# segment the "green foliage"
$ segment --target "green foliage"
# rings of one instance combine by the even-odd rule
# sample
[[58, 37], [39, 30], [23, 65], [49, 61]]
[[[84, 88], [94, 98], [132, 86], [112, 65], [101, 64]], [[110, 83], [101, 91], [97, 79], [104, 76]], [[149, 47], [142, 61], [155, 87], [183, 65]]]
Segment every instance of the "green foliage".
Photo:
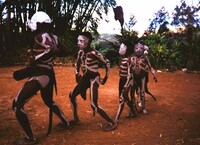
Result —
[[[173, 16], [173, 20], [171, 24], [175, 26], [181, 26], [185, 28], [185, 31], [184, 31], [186, 35], [185, 34], [186, 42], [188, 43], [185, 43], [187, 55], [185, 56], [187, 59], [187, 67], [189, 70], [193, 70], [195, 68], [194, 64], [195, 65], [196, 60], [193, 59], [196, 58], [195, 52], [196, 53], [194, 42], [195, 43], [196, 43], [194, 39], [192, 38], [197, 34], [194, 34], [196, 30], [197, 27], [198, 29], [200, 25], [200, 21], [198, 13], [199, 13], [200, 9], [200, 2], [195, 6], [191, 6], [187, 5], [186, 0], [181, 0], [181, 5], [176, 7], [174, 10]], [[197, 58], [198, 60], [198, 57]]]
[[77, 39], [78, 33], [74, 31], [69, 30], [65, 33], [67, 34], [59, 37], [63, 43], [67, 46], [71, 53], [70, 55], [73, 57], [76, 57], [78, 51], [77, 44]]
[[172, 71], [181, 68], [186, 67], [190, 70], [195, 70], [199, 69], [199, 61], [200, 63], [199, 54], [199, 30], [200, 22], [198, 13], [199, 11], [200, 1], [196, 6], [191, 6], [187, 5], [186, 0], [181, 0], [181, 5], [175, 7], [173, 14], [172, 12], [173, 18], [171, 24], [173, 26], [177, 26], [183, 28], [177, 33], [170, 32], [166, 26], [170, 23], [167, 22], [168, 14], [163, 7], [155, 14], [154, 18], [151, 22], [149, 29], [141, 39], [145, 40], [144, 43], [149, 46], [150, 50], [150, 59], [154, 64], [158, 68], [167, 68]]
[[169, 70], [179, 69], [185, 67], [183, 64], [184, 64], [183, 62], [183, 58], [184, 58], [182, 53], [181, 52], [180, 47], [182, 42], [177, 40], [174, 40], [170, 38], [167, 38], [166, 41], [168, 41], [168, 46], [167, 46], [169, 51], [167, 64], [166, 65], [168, 66]]
[[183, 63], [182, 65], [183, 56], [180, 49], [180, 46], [182, 42], [177, 40], [172, 39], [172, 37], [161, 36], [160, 34], [154, 34], [147, 36], [144, 42], [150, 49], [150, 60], [154, 67], [162, 69], [170, 69], [168, 70], [173, 71], [182, 67]]
[[11, 1], [7, 0], [0, 4], [0, 13], [1, 11], [0, 20], [0, 57], [1, 55], [0, 61], [3, 62], [6, 57], [9, 57], [9, 51], [15, 52], [19, 49], [26, 48], [28, 49], [31, 45], [31, 40], [33, 40], [30, 31], [27, 27], [26, 22], [27, 24], [27, 18], [31, 18], [33, 14], [37, 11], [44, 11], [50, 16], [53, 21], [53, 32], [62, 39], [69, 48], [71, 50], [72, 56], [75, 56], [77, 51], [76, 44], [76, 38], [78, 33], [85, 30], [93, 31], [94, 33], [98, 33], [97, 30], [98, 24], [100, 19], [103, 19], [103, 14], [107, 14], [110, 7], [113, 7], [117, 4], [115, 0], [103, 0], [105, 1], [97, 0], [91, 0], [87, 1], [83, 0], [66, 0], [52, 1], [46, 0], [38, 1], [40, 0], [22, 1]]
[[[76, 44], [78, 33], [85, 30], [90, 30], [94, 35], [98, 34], [97, 29], [99, 20], [103, 18], [103, 14], [107, 14], [110, 7], [114, 7], [116, 4], [116, 0], [91, 0], [87, 1], [83, 0], [38, 1], [40, 0], [22, 1], [9, 1], [7, 0], [0, 4], [0, 50], [0, 63], [2, 64], [15, 62], [20, 63], [19, 60], [26, 61], [27, 57], [27, 50], [30, 48], [33, 38], [32, 34], [26, 25], [27, 17], [29, 18], [38, 10], [42, 10], [48, 13], [52, 19], [54, 27], [53, 32], [67, 45], [71, 52], [71, 58], [61, 58], [60, 62], [73, 62], [78, 50]], [[117, 65], [120, 59], [118, 52], [119, 45], [123, 41], [129, 41], [134, 45], [139, 42], [147, 45], [150, 49], [149, 57], [150, 57], [151, 64], [157, 68], [167, 68], [172, 71], [181, 68], [186, 67], [190, 70], [200, 70], [200, 27], [199, 11], [200, 2], [194, 6], [188, 6], [185, 0], [181, 0], [180, 6], [176, 6], [174, 10], [171, 25], [183, 28], [178, 33], [170, 32], [167, 26], [169, 24], [168, 19], [168, 13], [163, 7], [157, 12], [152, 20], [150, 25], [144, 36], [138, 39], [138, 33], [132, 29], [137, 22], [134, 15], [130, 16], [129, 22], [125, 24], [121, 31], [122, 35], [115, 35], [115, 38], [106, 38], [102, 41], [96, 40], [92, 44], [94, 48], [98, 50], [111, 61], [112, 66]], [[7, 13], [7, 17], [3, 17], [6, 15]], [[113, 40], [117, 38], [117, 41]]]
[[155, 66], [157, 68], [164, 68], [165, 62], [166, 62], [168, 57], [167, 57], [169, 52], [168, 51], [166, 48], [166, 46], [163, 42], [164, 37], [159, 35], [160, 34], [151, 34], [153, 35], [149, 35], [144, 41], [145, 45], [147, 45], [150, 49], [150, 60], [154, 67]]
[[[95, 40], [93, 44], [92, 42], [93, 47], [97, 50], [102, 53], [102, 55], [106, 57], [111, 63], [111, 67], [117, 65], [118, 65], [120, 56], [119, 57], [118, 49], [118, 45], [114, 42], [104, 40], [104, 41], [99, 42], [99, 40], [96, 40], [96, 42]], [[103, 67], [103, 64], [100, 64], [100, 67]]]
[[193, 39], [193, 46], [192, 44], [193, 52], [194, 52], [192, 58], [193, 56], [193, 63], [192, 70], [200, 70], [200, 29], [198, 29], [198, 32], [197, 30], [195, 34], [194, 32]]

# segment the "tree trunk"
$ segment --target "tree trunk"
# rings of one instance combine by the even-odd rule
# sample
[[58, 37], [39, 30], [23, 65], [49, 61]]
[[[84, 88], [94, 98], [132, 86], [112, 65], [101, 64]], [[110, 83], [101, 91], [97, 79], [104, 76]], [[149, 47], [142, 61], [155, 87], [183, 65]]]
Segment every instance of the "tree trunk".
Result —
[[192, 46], [193, 48], [192, 43], [193, 30], [192, 26], [189, 25], [187, 28], [187, 35], [188, 49], [187, 48], [188, 51], [187, 56], [188, 54], [187, 65], [188, 70], [190, 70], [191, 72], [193, 65], [193, 50]]

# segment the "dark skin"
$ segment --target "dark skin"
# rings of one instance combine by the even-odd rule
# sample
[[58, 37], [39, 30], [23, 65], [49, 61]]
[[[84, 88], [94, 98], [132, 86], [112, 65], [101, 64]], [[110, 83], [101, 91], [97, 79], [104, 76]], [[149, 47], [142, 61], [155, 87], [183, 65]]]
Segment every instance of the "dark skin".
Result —
[[131, 101], [128, 96], [128, 93], [133, 84], [132, 67], [131, 59], [131, 55], [130, 51], [132, 47], [129, 45], [122, 43], [120, 46], [119, 53], [122, 57], [122, 60], [120, 61], [119, 70], [120, 79], [119, 80], [119, 105], [116, 117], [115, 118], [116, 122], [117, 121], [119, 120], [124, 108], [124, 104], [126, 103], [130, 109], [131, 115], [127, 117], [136, 117], [136, 113], [135, 109], [134, 109]]
[[[133, 72], [134, 78], [136, 82], [138, 87], [140, 88], [138, 93], [140, 97], [140, 102], [142, 102], [143, 113], [147, 113], [146, 109], [145, 108], [145, 85], [147, 80], [146, 79], [147, 74], [148, 76], [148, 71], [150, 70], [153, 76], [154, 81], [157, 82], [157, 77], [153, 68], [152, 67], [148, 58], [147, 55], [144, 55], [144, 50], [145, 52], [144, 46], [142, 44], [138, 43], [139, 44], [136, 44], [134, 48], [134, 52], [135, 56], [132, 57], [133, 68]], [[139, 88], [134, 88], [137, 89]]]

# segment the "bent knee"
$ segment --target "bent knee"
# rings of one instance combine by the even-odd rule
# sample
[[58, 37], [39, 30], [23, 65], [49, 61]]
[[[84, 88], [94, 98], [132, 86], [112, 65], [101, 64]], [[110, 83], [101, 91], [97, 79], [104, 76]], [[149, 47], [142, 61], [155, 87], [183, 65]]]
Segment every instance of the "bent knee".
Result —
[[24, 103], [20, 103], [14, 99], [12, 104], [12, 108], [15, 113], [16, 113], [18, 109], [19, 111], [22, 107], [23, 109]]
[[51, 107], [56, 106], [56, 103], [54, 101], [46, 101], [44, 102], [45, 104], [48, 108], [53, 108]]
[[76, 99], [76, 98], [73, 94], [73, 92], [70, 92], [69, 97], [70, 101], [75, 101]]

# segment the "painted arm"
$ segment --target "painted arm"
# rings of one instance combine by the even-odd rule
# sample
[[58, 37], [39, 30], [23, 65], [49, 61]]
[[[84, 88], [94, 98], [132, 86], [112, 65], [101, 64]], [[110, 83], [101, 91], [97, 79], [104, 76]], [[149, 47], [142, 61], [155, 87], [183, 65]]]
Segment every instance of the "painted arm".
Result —
[[39, 62], [41, 61], [43, 63], [50, 62], [54, 59], [55, 53], [59, 51], [56, 45], [56, 41], [53, 41], [49, 35], [48, 33], [44, 33], [35, 37], [35, 42], [31, 52], [33, 53], [32, 57], [30, 59], [30, 65], [34, 65]]
[[110, 68], [110, 61], [103, 56], [100, 52], [96, 51], [95, 50], [95, 55], [99, 60], [105, 64], [106, 72], [105, 77], [102, 79], [101, 84], [103, 84], [103, 86], [106, 82], [109, 74]]
[[149, 60], [147, 56], [145, 56], [145, 57], [147, 61], [148, 66], [150, 69], [151, 74], [152, 73], [154, 81], [157, 82], [158, 81], [157, 78], [155, 71], [151, 65]]
[[82, 77], [80, 73], [81, 61], [81, 57], [83, 54], [84, 53], [83, 50], [79, 50], [78, 52], [77, 59], [75, 65], [75, 70], [76, 80], [77, 84], [81, 79]]

